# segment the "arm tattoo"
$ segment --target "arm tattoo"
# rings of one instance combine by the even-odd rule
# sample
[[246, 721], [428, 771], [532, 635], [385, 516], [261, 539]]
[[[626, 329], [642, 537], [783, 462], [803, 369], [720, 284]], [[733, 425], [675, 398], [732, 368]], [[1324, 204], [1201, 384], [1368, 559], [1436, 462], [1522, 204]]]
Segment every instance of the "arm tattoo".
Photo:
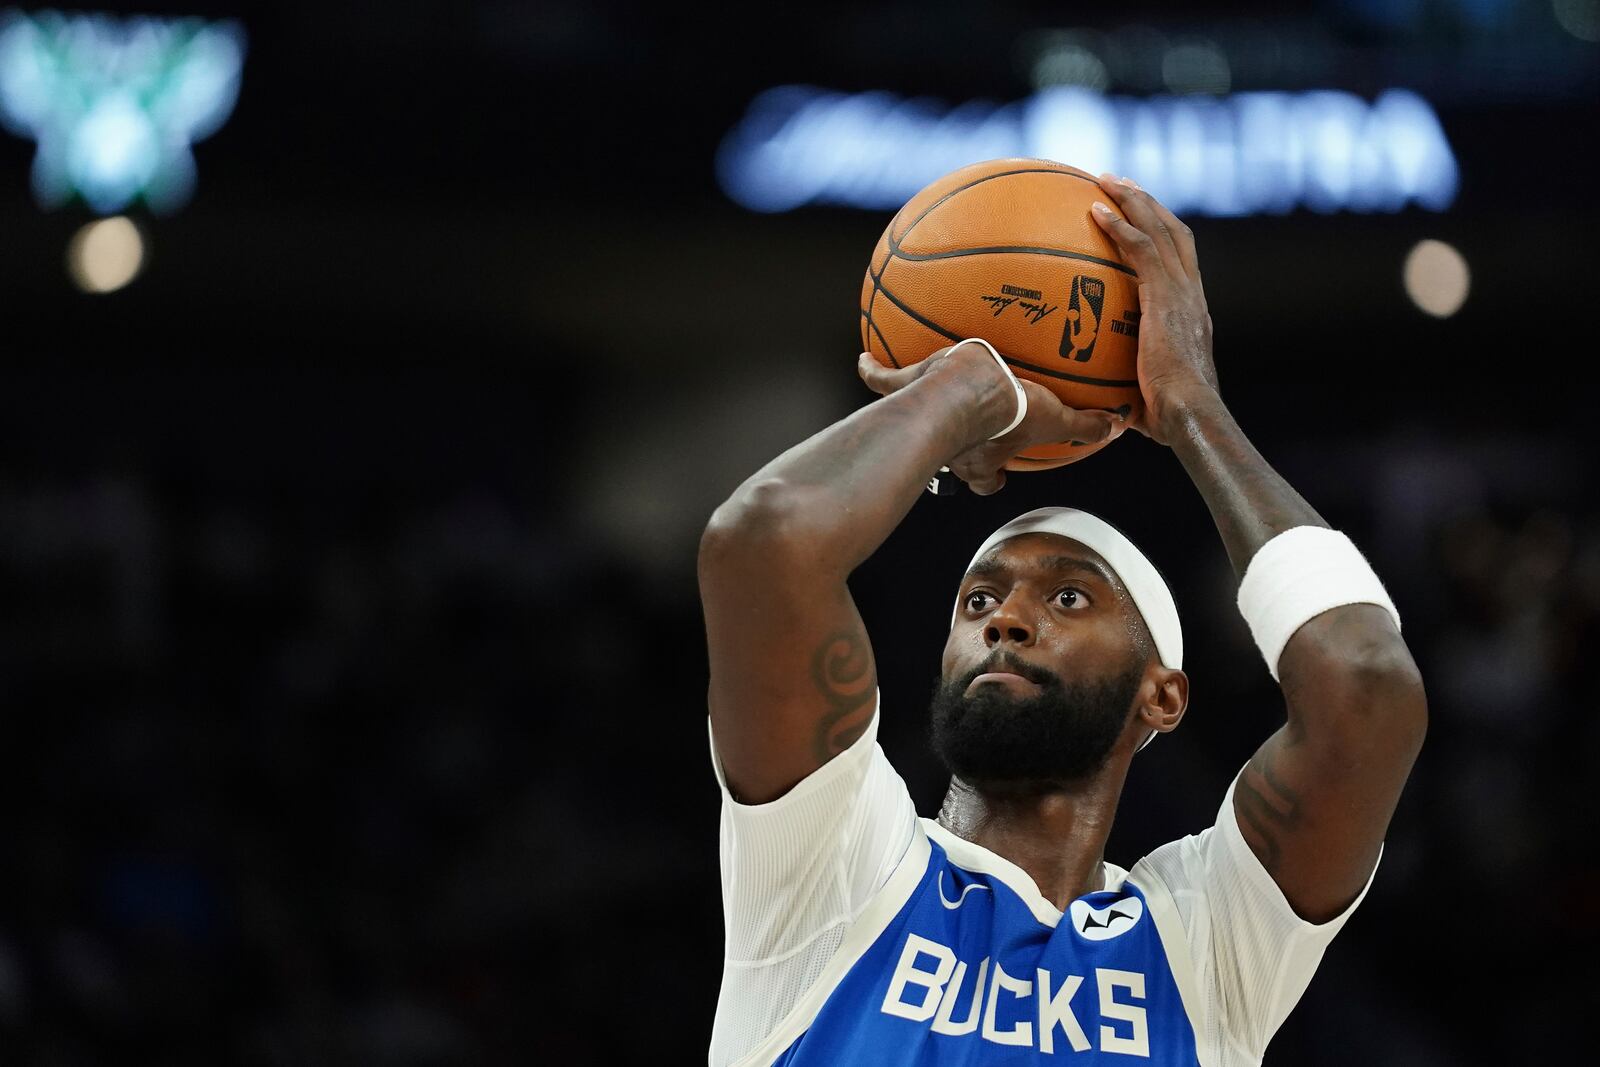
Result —
[[1275, 739], [1267, 744], [1247, 766], [1236, 787], [1236, 810], [1243, 822], [1250, 831], [1263, 865], [1271, 873], [1275, 873], [1282, 855], [1278, 833], [1295, 831], [1303, 821], [1300, 797], [1278, 774], [1276, 764], [1280, 741]]
[[818, 760], [824, 762], [848, 748], [865, 730], [868, 724], [876, 680], [870, 649], [863, 632], [857, 631], [839, 631], [825, 639], [812, 656], [812, 679], [829, 706], [829, 711], [818, 721], [814, 742], [814, 751]]

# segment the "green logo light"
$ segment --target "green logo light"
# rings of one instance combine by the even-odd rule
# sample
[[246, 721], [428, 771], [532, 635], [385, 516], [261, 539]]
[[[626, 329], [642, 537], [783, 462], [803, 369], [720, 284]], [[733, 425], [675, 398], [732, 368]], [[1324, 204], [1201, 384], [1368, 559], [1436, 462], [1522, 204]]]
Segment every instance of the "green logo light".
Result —
[[230, 115], [238, 97], [245, 44], [244, 32], [238, 23], [140, 17], [119, 20], [103, 15], [69, 15], [51, 11], [31, 15], [12, 10], [0, 13], [0, 122], [13, 132], [38, 142], [32, 170], [32, 188], [41, 206], [53, 209], [77, 195], [97, 214], [112, 214], [140, 198], [152, 212], [165, 213], [179, 209], [192, 195], [197, 173], [191, 146], [218, 130]]

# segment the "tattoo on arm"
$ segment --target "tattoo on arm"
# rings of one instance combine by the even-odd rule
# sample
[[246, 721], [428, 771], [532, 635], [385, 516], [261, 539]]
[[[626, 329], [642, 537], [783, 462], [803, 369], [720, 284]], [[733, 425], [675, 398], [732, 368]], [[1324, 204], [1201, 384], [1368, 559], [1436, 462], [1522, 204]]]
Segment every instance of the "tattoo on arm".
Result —
[[864, 633], [858, 630], [836, 632], [821, 643], [812, 658], [812, 674], [814, 683], [829, 705], [829, 711], [818, 721], [813, 749], [819, 761], [827, 761], [850, 746], [865, 730], [869, 722], [876, 679], [869, 646]]
[[1277, 772], [1276, 759], [1281, 741], [1275, 739], [1267, 744], [1248, 765], [1236, 788], [1236, 809], [1258, 850], [1263, 865], [1270, 873], [1275, 872], [1281, 857], [1281, 848], [1278, 835], [1283, 832], [1293, 832], [1303, 821], [1300, 796], [1284, 782]]

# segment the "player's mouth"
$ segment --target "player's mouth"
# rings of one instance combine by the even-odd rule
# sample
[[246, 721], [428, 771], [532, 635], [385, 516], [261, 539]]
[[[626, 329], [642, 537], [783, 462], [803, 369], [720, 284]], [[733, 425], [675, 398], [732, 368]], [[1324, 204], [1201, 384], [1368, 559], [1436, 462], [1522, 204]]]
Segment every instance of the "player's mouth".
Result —
[[1036, 695], [1042, 690], [1038, 684], [1020, 675], [1008, 672], [1000, 671], [998, 672], [986, 672], [979, 675], [969, 684], [965, 695], [971, 696], [980, 688], [986, 685], [998, 685], [1009, 690], [1018, 697], [1031, 697]]
[[1004, 651], [993, 654], [980, 667], [966, 688], [965, 695], [970, 696], [982, 686], [997, 685], [1006, 688], [1019, 698], [1036, 696], [1051, 679], [1049, 672], [1026, 662], [1013, 652]]

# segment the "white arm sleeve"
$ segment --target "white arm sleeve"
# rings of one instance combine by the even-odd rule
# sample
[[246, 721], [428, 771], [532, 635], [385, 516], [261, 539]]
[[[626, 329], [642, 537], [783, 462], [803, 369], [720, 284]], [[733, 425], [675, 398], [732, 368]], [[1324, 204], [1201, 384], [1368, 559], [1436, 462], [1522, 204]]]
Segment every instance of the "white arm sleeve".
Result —
[[918, 821], [908, 790], [877, 744], [878, 711], [876, 707], [866, 730], [850, 747], [812, 773], [781, 798], [765, 804], [742, 805], [729, 792], [712, 737], [712, 763], [721, 792], [720, 861], [725, 930], [725, 961], [709, 1059], [713, 1067], [733, 1063], [768, 1036], [818, 977], [862, 908], [893, 872], [911, 842]]
[[1211, 1050], [1211, 1062], [1226, 1066], [1260, 1063], [1268, 1043], [1304, 993], [1329, 944], [1367, 894], [1378, 863], [1360, 893], [1340, 915], [1318, 925], [1296, 916], [1285, 896], [1244, 839], [1234, 811], [1235, 778], [1224, 798], [1213, 827], [1158, 848], [1134, 867], [1129, 879], [1156, 877], [1170, 893], [1184, 931], [1195, 975], [1197, 1038]]

